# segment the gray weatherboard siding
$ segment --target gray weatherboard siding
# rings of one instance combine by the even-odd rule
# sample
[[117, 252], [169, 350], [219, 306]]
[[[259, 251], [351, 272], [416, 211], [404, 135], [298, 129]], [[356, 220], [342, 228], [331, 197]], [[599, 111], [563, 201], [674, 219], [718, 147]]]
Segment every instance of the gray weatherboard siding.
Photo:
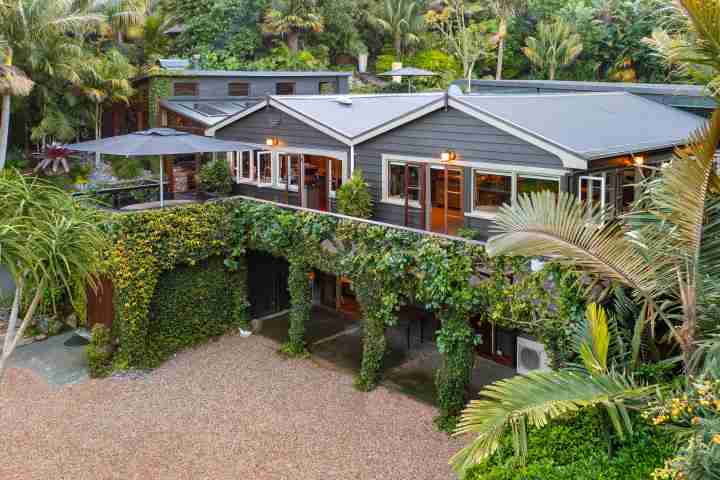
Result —
[[[405, 210], [403, 206], [382, 203], [382, 154], [439, 159], [444, 151], [450, 150], [455, 151], [460, 161], [494, 164], [500, 169], [511, 167], [526, 166], [563, 169], [562, 162], [558, 157], [462, 112], [450, 108], [440, 110], [370, 140], [356, 147], [356, 167], [362, 170], [375, 201], [374, 220], [403, 226], [405, 219]], [[471, 168], [464, 168], [464, 205], [466, 213], [470, 211], [472, 191], [471, 184]], [[489, 220], [465, 217], [465, 225], [479, 230], [485, 235], [492, 224]], [[410, 208], [410, 227], [422, 228], [421, 210]]]
[[[442, 153], [449, 149], [457, 152], [458, 160], [494, 164], [500, 169], [511, 167], [526, 166], [563, 169], [562, 163], [558, 157], [464, 113], [450, 108], [440, 110], [370, 140], [355, 147], [356, 168], [361, 169], [368, 184], [375, 203], [373, 220], [403, 226], [405, 222], [404, 207], [381, 202], [382, 188], [382, 154], [439, 159]], [[281, 147], [325, 149], [340, 152], [348, 152], [349, 147], [329, 136], [272, 107], [268, 107], [235, 122], [216, 132], [216, 138], [263, 145], [268, 137], [278, 137]], [[240, 184], [235, 187], [236, 193], [284, 203], [285, 191]], [[465, 210], [469, 212], [471, 207], [471, 168], [464, 168], [464, 198]], [[464, 225], [480, 230], [486, 237], [492, 222], [488, 220], [466, 217]], [[422, 228], [422, 222], [420, 210], [411, 208], [409, 227]], [[291, 194], [291, 203], [297, 204], [297, 197]], [[561, 183], [563, 189], [568, 188], [565, 177]]]
[[[329, 83], [334, 84], [337, 94], [347, 94], [349, 90], [348, 79], [343, 77], [339, 78], [333, 77], [312, 77], [308, 78], [296, 77], [275, 77], [271, 78], [257, 77], [200, 77], [185, 76], [172, 78], [172, 83], [198, 83], [198, 98], [217, 98], [228, 97], [228, 84], [233, 83], [248, 83], [250, 87], [249, 97], [263, 97], [269, 95], [277, 95], [276, 87], [278, 83], [295, 83], [295, 95], [320, 95], [320, 83]], [[192, 97], [171, 97], [179, 99]]]

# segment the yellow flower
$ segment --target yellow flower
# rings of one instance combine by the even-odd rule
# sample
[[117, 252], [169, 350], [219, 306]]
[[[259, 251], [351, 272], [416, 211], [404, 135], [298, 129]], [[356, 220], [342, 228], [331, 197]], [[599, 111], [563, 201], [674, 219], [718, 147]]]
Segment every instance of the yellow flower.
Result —
[[716, 444], [720, 445], [720, 434], [715, 434], [712, 438], [712, 442]]
[[691, 421], [692, 423], [692, 425], [698, 425], [702, 422], [701, 421], [700, 417], [694, 416]]
[[656, 425], [659, 425], [663, 423], [667, 420], [668, 417], [663, 415], [659, 415], [661, 416], [658, 416], [653, 419], [653, 423]]

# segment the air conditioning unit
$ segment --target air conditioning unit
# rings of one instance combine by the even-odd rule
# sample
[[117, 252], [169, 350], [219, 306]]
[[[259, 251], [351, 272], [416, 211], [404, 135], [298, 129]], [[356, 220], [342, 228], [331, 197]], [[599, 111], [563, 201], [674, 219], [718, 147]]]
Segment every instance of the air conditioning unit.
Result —
[[548, 358], [543, 344], [536, 341], [517, 336], [517, 372], [522, 375], [535, 371], [550, 371]]

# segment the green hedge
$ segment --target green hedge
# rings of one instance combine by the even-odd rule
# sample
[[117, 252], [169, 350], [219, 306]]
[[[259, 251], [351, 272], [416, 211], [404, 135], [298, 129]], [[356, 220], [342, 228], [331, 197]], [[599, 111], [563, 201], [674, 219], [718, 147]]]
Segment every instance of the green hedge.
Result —
[[237, 317], [234, 312], [232, 289], [236, 287], [237, 275], [224, 267], [222, 258], [215, 257], [192, 266], [182, 266], [162, 274], [151, 302], [147, 340], [149, 353], [153, 355], [154, 363], [158, 364], [179, 350], [205, 342], [211, 338], [225, 334], [229, 328], [237, 326]]
[[663, 466], [665, 460], [673, 455], [674, 443], [668, 433], [639, 421], [635, 422], [635, 433], [622, 442], [614, 436], [610, 437], [614, 455], [608, 457], [608, 437], [599, 412], [582, 411], [564, 421], [554, 422], [544, 428], [529, 432], [527, 465], [523, 467], [515, 465], [514, 450], [509, 436], [504, 439], [500, 450], [486, 462], [471, 469], [464, 480], [633, 480], [648, 479], [656, 468]]

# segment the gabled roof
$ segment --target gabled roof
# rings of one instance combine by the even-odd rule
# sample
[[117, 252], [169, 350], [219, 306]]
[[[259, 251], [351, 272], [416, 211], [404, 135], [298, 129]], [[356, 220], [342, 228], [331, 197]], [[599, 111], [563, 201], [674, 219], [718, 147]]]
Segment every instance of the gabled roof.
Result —
[[[161, 67], [160, 72], [150, 72], [133, 79], [134, 83], [140, 81], [156, 76], [175, 78], [251, 78], [343, 78], [352, 76], [352, 72], [326, 71], [235, 71], [213, 70], [202, 70], [188, 69], [185, 67]], [[174, 61], [183, 61], [181, 60], [171, 60]]]
[[[355, 145], [382, 133], [402, 125], [445, 106], [445, 93], [428, 93], [422, 94], [349, 95], [345, 96], [338, 95], [326, 96], [317, 95], [309, 96], [270, 96], [266, 103], [348, 145]], [[213, 126], [208, 133], [212, 134], [216, 131], [245, 116], [250, 113], [241, 112]]]
[[541, 95], [465, 95], [451, 98], [450, 105], [517, 135], [526, 137], [551, 146], [581, 159], [590, 160], [626, 154], [670, 148], [686, 143], [691, 133], [705, 124], [706, 120], [701, 117], [656, 103], [638, 96], [622, 92]]
[[180, 100], [164, 100], [159, 103], [164, 108], [206, 126], [211, 126], [233, 115], [246, 110], [260, 102], [260, 100], [251, 98], [243, 99], [186, 99]]
[[[622, 91], [630, 93], [640, 94], [681, 95], [703, 97], [708, 97], [708, 90], [703, 86], [684, 84], [629, 83], [615, 82], [569, 81], [547, 80], [510, 80], [472, 80], [472, 87], [503, 87], [531, 88], [545, 90], [555, 90], [569, 92], [617, 92]], [[467, 84], [467, 80], [457, 80], [455, 84], [462, 86]]]

